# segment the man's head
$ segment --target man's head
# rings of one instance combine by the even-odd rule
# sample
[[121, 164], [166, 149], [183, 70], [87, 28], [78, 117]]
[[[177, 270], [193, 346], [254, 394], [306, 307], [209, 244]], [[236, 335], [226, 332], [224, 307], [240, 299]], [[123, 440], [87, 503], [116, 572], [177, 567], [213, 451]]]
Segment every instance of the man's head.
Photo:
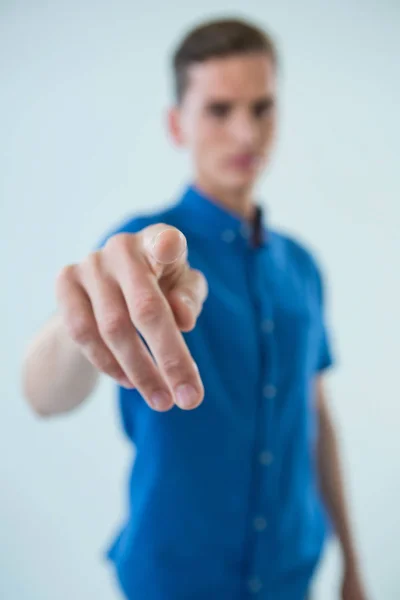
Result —
[[204, 183], [208, 188], [222, 193], [240, 194], [249, 192], [268, 159], [275, 135], [276, 121], [276, 77], [277, 59], [275, 46], [269, 35], [250, 24], [240, 20], [220, 20], [201, 25], [187, 35], [176, 50], [173, 59], [175, 90], [175, 106], [169, 111], [169, 128], [175, 143], [188, 148], [192, 156], [197, 181]]

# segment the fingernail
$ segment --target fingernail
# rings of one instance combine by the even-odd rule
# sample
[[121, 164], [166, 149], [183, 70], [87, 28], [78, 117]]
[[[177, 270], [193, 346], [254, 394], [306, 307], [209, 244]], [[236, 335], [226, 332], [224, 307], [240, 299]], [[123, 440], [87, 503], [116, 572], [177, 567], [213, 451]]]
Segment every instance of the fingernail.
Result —
[[191, 297], [184, 293], [180, 293], [179, 296], [182, 302], [183, 302], [188, 305], [191, 309], [195, 309], [195, 305]]
[[181, 384], [175, 389], [176, 403], [182, 408], [190, 408], [195, 406], [198, 402], [199, 393], [192, 385], [188, 384]]
[[154, 249], [161, 235], [163, 235], [169, 229], [164, 229], [164, 230], [158, 233], [153, 239], [151, 244], [151, 248]]
[[153, 406], [157, 409], [165, 409], [170, 403], [171, 405], [171, 400], [168, 394], [164, 391], [159, 391], [152, 394], [150, 399], [152, 406]]
[[[183, 249], [177, 256], [175, 253], [171, 253], [171, 248], [164, 257], [162, 261], [156, 259], [163, 264], [167, 265], [176, 262], [184, 253], [186, 249], [186, 240]], [[172, 228], [167, 228], [157, 234], [153, 239], [151, 243], [151, 250], [153, 254], [155, 249], [155, 248], [158, 243], [160, 238], [163, 234]], [[183, 235], [180, 231], [180, 236], [183, 241], [185, 239]]]
[[182, 254], [184, 250], [186, 250], [187, 245], [187, 241], [185, 236], [180, 230], [179, 235], [180, 239], [183, 245], [183, 249]]

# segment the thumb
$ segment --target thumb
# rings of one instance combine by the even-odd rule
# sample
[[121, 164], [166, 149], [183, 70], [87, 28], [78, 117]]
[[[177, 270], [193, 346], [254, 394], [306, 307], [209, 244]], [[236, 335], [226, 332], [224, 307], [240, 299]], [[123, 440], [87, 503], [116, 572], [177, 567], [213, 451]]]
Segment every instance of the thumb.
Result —
[[202, 311], [203, 305], [208, 295], [208, 283], [203, 273], [196, 269], [188, 269], [180, 278], [172, 289], [164, 291], [164, 293], [172, 310], [178, 327], [181, 331], [188, 332], [192, 330], [195, 326], [198, 318]]

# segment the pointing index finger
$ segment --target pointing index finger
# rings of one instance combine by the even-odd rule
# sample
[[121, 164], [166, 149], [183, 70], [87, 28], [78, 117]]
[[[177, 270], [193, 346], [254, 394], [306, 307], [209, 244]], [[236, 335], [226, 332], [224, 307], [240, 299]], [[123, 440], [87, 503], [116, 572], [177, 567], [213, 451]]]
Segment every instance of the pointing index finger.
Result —
[[158, 279], [171, 275], [178, 275], [185, 270], [187, 256], [187, 242], [183, 233], [177, 228], [161, 223], [146, 227], [141, 233], [140, 238], [143, 253]]

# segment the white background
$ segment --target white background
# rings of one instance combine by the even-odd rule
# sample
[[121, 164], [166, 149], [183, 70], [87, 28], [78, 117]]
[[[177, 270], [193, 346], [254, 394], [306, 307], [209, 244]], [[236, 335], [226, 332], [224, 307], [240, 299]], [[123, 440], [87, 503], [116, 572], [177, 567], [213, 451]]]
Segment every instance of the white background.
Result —
[[[134, 2], [93, 0], [48, 2], [0, 0], [0, 248], [1, 314], [0, 523], [0, 597], [5, 600], [61, 600], [92, 598], [107, 600], [120, 598], [101, 555], [123, 518], [126, 502], [125, 482], [132, 452], [121, 435], [111, 381], [105, 378], [95, 395], [74, 414], [46, 421], [35, 417], [24, 403], [20, 389], [20, 366], [25, 345], [55, 309], [54, 279], [62, 265], [81, 259], [113, 224], [139, 209], [154, 210], [175, 198], [188, 179], [188, 159], [174, 151], [165, 133], [164, 116], [170, 97], [169, 53], [187, 28], [204, 18], [230, 15], [251, 17], [274, 33], [282, 56], [280, 136], [274, 159], [260, 190], [272, 224], [291, 231], [318, 253], [328, 281], [328, 314], [339, 364], [329, 379], [332, 408], [339, 428], [351, 514], [371, 597], [388, 600], [400, 598], [399, 437], [400, 413], [398, 383], [400, 347], [399, 315], [399, 171], [399, 105], [400, 6], [397, 0], [313, 2], [247, 0], [245, 14], [240, 0], [202, 0], [200, 9], [186, 0]], [[341, 568], [335, 544], [327, 552], [317, 579], [317, 598], [333, 600]]]

